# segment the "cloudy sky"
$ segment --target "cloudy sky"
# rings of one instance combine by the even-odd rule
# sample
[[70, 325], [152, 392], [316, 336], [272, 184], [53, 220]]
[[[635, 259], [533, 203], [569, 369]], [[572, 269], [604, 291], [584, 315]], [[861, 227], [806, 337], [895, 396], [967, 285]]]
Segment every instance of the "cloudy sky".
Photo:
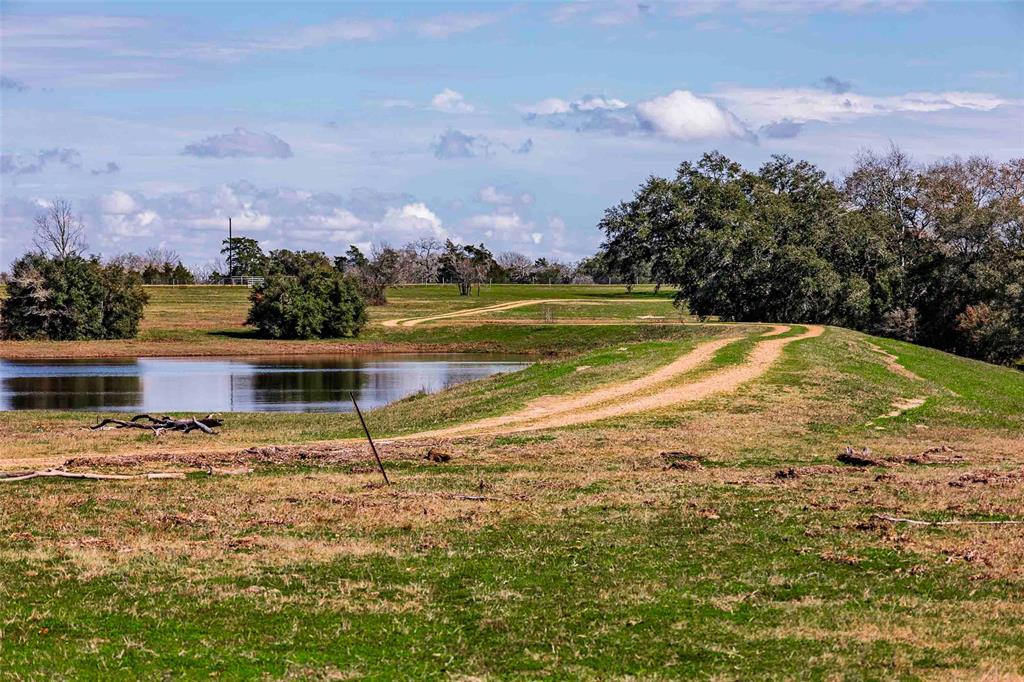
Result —
[[600, 240], [595, 225], [605, 207], [627, 197], [648, 174], [671, 175], [678, 163], [715, 148], [753, 167], [777, 152], [808, 159], [838, 175], [858, 150], [898, 143], [919, 161], [979, 153], [1002, 159], [1024, 155], [1024, 3], [833, 0], [755, 0], [627, 3], [599, 2], [501, 4], [250, 2], [23, 2], [2, 2], [2, 122], [0, 269], [29, 246], [32, 216], [53, 197], [71, 198], [87, 225], [90, 251], [107, 255], [154, 246], [172, 247], [191, 265], [214, 258], [230, 215], [238, 232], [259, 239], [266, 247], [343, 252], [349, 244], [400, 243], [422, 236], [488, 243], [494, 249], [574, 259], [591, 253]]

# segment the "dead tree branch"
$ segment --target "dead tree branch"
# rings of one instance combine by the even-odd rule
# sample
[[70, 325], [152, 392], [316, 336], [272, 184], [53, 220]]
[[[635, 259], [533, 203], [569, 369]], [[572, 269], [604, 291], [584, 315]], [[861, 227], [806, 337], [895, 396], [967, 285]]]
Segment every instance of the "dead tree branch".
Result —
[[[195, 429], [210, 435], [218, 435], [213, 429], [223, 425], [223, 420], [211, 414], [201, 419], [195, 417], [183, 419], [176, 419], [166, 416], [157, 417], [147, 414], [141, 414], [133, 417], [129, 420], [124, 420], [113, 418], [106, 418], [89, 429], [96, 430], [113, 424], [117, 429], [130, 428], [149, 430], [158, 436], [165, 431], [180, 431], [187, 434]], [[143, 423], [146, 419], [149, 423]]]

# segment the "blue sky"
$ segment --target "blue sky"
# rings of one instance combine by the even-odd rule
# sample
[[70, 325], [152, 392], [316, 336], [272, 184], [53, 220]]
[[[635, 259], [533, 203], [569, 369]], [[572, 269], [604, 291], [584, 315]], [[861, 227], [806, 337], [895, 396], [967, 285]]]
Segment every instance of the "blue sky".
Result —
[[498, 3], [184, 2], [48, 3], [5, 0], [2, 5], [2, 122], [0, 268], [24, 251], [31, 241], [32, 217], [53, 197], [71, 198], [86, 222], [90, 251], [107, 255], [154, 246], [172, 247], [191, 265], [214, 258], [229, 215], [238, 231], [260, 240], [266, 248], [305, 248], [341, 254], [349, 244], [400, 243], [424, 236], [488, 243], [495, 252], [510, 250], [571, 260], [590, 254], [601, 239], [595, 225], [606, 207], [628, 196], [648, 174], [671, 175], [679, 163], [716, 148], [751, 167], [778, 153], [813, 161], [832, 174], [842, 173], [859, 150], [897, 143], [923, 164], [955, 154], [1009, 158], [1024, 155], [1024, 3], [834, 0], [806, 1]]

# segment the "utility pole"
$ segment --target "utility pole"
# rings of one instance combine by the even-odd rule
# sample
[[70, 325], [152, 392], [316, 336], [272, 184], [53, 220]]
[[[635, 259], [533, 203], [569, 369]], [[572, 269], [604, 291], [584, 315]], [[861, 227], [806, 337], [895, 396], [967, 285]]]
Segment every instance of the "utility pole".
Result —
[[229, 242], [228, 267], [228, 271], [229, 283], [232, 275], [233, 267], [233, 240], [232, 219], [233, 218], [229, 217]]

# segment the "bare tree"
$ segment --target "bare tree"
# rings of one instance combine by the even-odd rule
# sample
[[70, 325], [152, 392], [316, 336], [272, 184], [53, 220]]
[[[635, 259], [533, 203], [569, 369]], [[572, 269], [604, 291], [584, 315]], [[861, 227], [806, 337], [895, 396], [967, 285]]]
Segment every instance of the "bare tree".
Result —
[[225, 272], [225, 267], [223, 263], [220, 259], [213, 259], [205, 263], [192, 268], [192, 272], [197, 283], [202, 284], [212, 284], [219, 283], [222, 277], [221, 273]]
[[439, 267], [439, 259], [445, 245], [435, 237], [424, 237], [405, 245], [405, 249], [411, 251], [415, 257], [412, 277], [418, 282], [425, 283], [436, 281]]
[[157, 268], [162, 268], [168, 264], [172, 266], [180, 262], [180, 257], [176, 251], [168, 248], [151, 247], [147, 249], [144, 257], [145, 265]]
[[511, 251], [500, 253], [496, 261], [501, 268], [505, 270], [513, 283], [529, 283], [533, 272], [533, 261], [522, 253]]
[[36, 217], [33, 243], [40, 252], [62, 260], [80, 254], [86, 247], [84, 236], [85, 229], [80, 216], [75, 215], [70, 201], [60, 198], [55, 198], [45, 213]]
[[107, 261], [108, 265], [118, 266], [125, 270], [138, 273], [142, 272], [146, 265], [146, 261], [144, 257], [135, 253], [125, 253], [110, 257]]

